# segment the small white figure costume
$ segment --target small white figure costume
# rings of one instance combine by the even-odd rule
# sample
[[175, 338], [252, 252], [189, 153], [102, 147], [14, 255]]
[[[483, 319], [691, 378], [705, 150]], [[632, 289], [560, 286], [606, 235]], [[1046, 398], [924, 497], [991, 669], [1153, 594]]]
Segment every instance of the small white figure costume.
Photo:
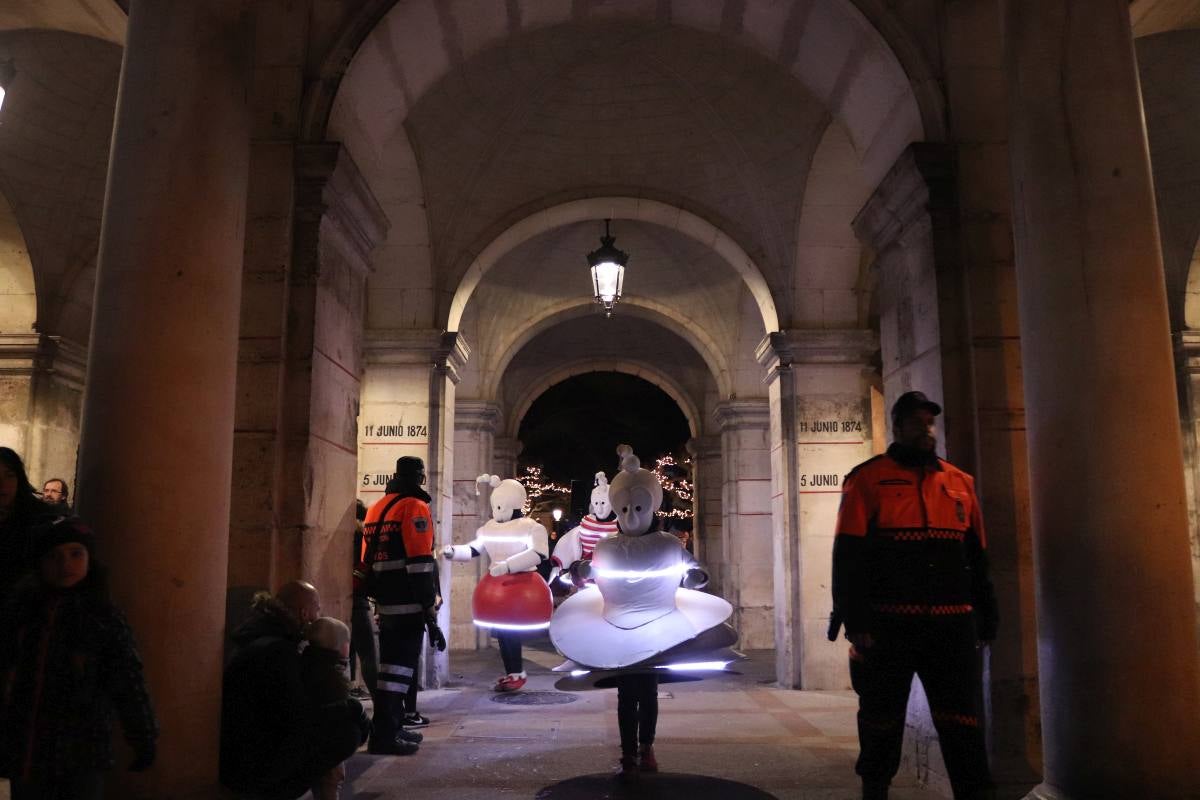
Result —
[[[573, 564], [591, 559], [596, 545], [600, 540], [618, 533], [618, 524], [613, 514], [609, 496], [609, 486], [605, 472], [597, 472], [595, 478], [596, 484], [591, 494], [590, 505], [590, 513], [586, 515], [580, 524], [561, 537], [556, 545], [551, 559], [556, 570], [565, 572], [569, 570]], [[564, 581], [570, 583], [569, 578], [564, 577]]]
[[549, 553], [547, 530], [535, 520], [519, 515], [526, 499], [526, 491], [518, 481], [493, 475], [482, 475], [477, 480], [477, 493], [480, 483], [492, 486], [490, 501], [492, 518], [477, 530], [476, 538], [467, 544], [447, 546], [443, 551], [444, 557], [457, 561], [468, 561], [484, 552], [491, 558], [491, 565], [475, 589], [472, 600], [473, 621], [476, 626], [493, 629], [499, 639], [508, 674], [499, 680], [496, 688], [501, 691], [513, 691], [524, 685], [526, 675], [521, 664], [519, 634], [548, 627], [553, 608], [552, 596], [548, 586], [536, 569]]
[[612, 686], [617, 675], [635, 673], [657, 674], [662, 681], [699, 679], [704, 672], [719, 671], [742, 656], [731, 649], [738, 636], [726, 622], [733, 609], [724, 599], [683, 586], [703, 586], [708, 576], [674, 536], [663, 532], [647, 533], [662, 502], [662, 489], [652, 472], [645, 470], [626, 444], [618, 448], [622, 467], [610, 486], [610, 498], [620, 524], [620, 534], [603, 539], [596, 545], [591, 563], [579, 571], [594, 577], [595, 583], [561, 603], [550, 624], [550, 640], [569, 661], [555, 669], [571, 675], [558, 682], [559, 688], [581, 689]]

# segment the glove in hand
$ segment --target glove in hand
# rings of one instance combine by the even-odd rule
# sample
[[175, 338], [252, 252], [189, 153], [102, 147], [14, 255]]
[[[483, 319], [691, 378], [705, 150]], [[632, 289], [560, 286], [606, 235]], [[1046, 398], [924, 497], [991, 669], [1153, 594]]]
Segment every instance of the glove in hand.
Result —
[[509, 574], [509, 567], [506, 560], [492, 564], [489, 570], [489, 574], [494, 577], [500, 577]]
[[691, 568], [685, 574], [681, 583], [683, 588], [692, 589], [697, 589], [701, 588], [707, 584], [709, 580], [707, 572], [699, 568]]

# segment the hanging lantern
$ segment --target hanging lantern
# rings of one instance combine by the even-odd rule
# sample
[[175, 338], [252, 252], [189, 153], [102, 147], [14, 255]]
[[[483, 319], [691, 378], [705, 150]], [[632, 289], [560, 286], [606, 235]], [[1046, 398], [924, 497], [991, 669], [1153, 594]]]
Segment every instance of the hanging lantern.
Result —
[[605, 234], [601, 239], [601, 246], [588, 254], [587, 259], [590, 266], [595, 300], [604, 308], [606, 316], [611, 316], [614, 306], [621, 298], [625, 269], [628, 259], [628, 254], [614, 247], [615, 238], [608, 233], [611, 220], [605, 219]]

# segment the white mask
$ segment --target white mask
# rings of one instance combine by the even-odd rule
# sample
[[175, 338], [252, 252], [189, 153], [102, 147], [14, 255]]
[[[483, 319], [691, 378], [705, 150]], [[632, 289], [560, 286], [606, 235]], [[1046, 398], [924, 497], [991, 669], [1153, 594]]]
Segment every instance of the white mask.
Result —
[[477, 494], [479, 485], [486, 484], [491, 486], [490, 505], [493, 520], [499, 523], [508, 522], [513, 519], [514, 512], [523, 509], [527, 496], [526, 491], [522, 484], [514, 479], [501, 480], [498, 475], [480, 475], [476, 480], [477, 486]]
[[598, 472], [595, 477], [597, 486], [591, 491], [590, 512], [597, 520], [602, 520], [609, 516], [612, 510], [609, 494], [609, 486], [605, 472]]
[[621, 469], [612, 481], [609, 491], [610, 502], [617, 515], [622, 534], [638, 536], [646, 533], [652, 525], [656, 511], [660, 508], [663, 498], [662, 488], [653, 473], [642, 468], [639, 460], [628, 445], [620, 445], [617, 451], [621, 458]]

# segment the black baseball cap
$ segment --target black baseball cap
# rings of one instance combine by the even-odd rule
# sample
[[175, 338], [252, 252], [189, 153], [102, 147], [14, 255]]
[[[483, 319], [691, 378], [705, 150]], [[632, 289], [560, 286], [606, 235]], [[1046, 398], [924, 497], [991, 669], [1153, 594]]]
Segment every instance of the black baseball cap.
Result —
[[411, 456], [402, 456], [396, 460], [395, 474], [399, 477], [412, 477], [425, 471], [425, 466], [422, 458]]
[[935, 416], [940, 415], [942, 411], [941, 406], [931, 400], [923, 393], [919, 391], [910, 391], [901, 395], [894, 404], [891, 411], [891, 416], [894, 428], [900, 420], [914, 412], [921, 409], [927, 410]]

